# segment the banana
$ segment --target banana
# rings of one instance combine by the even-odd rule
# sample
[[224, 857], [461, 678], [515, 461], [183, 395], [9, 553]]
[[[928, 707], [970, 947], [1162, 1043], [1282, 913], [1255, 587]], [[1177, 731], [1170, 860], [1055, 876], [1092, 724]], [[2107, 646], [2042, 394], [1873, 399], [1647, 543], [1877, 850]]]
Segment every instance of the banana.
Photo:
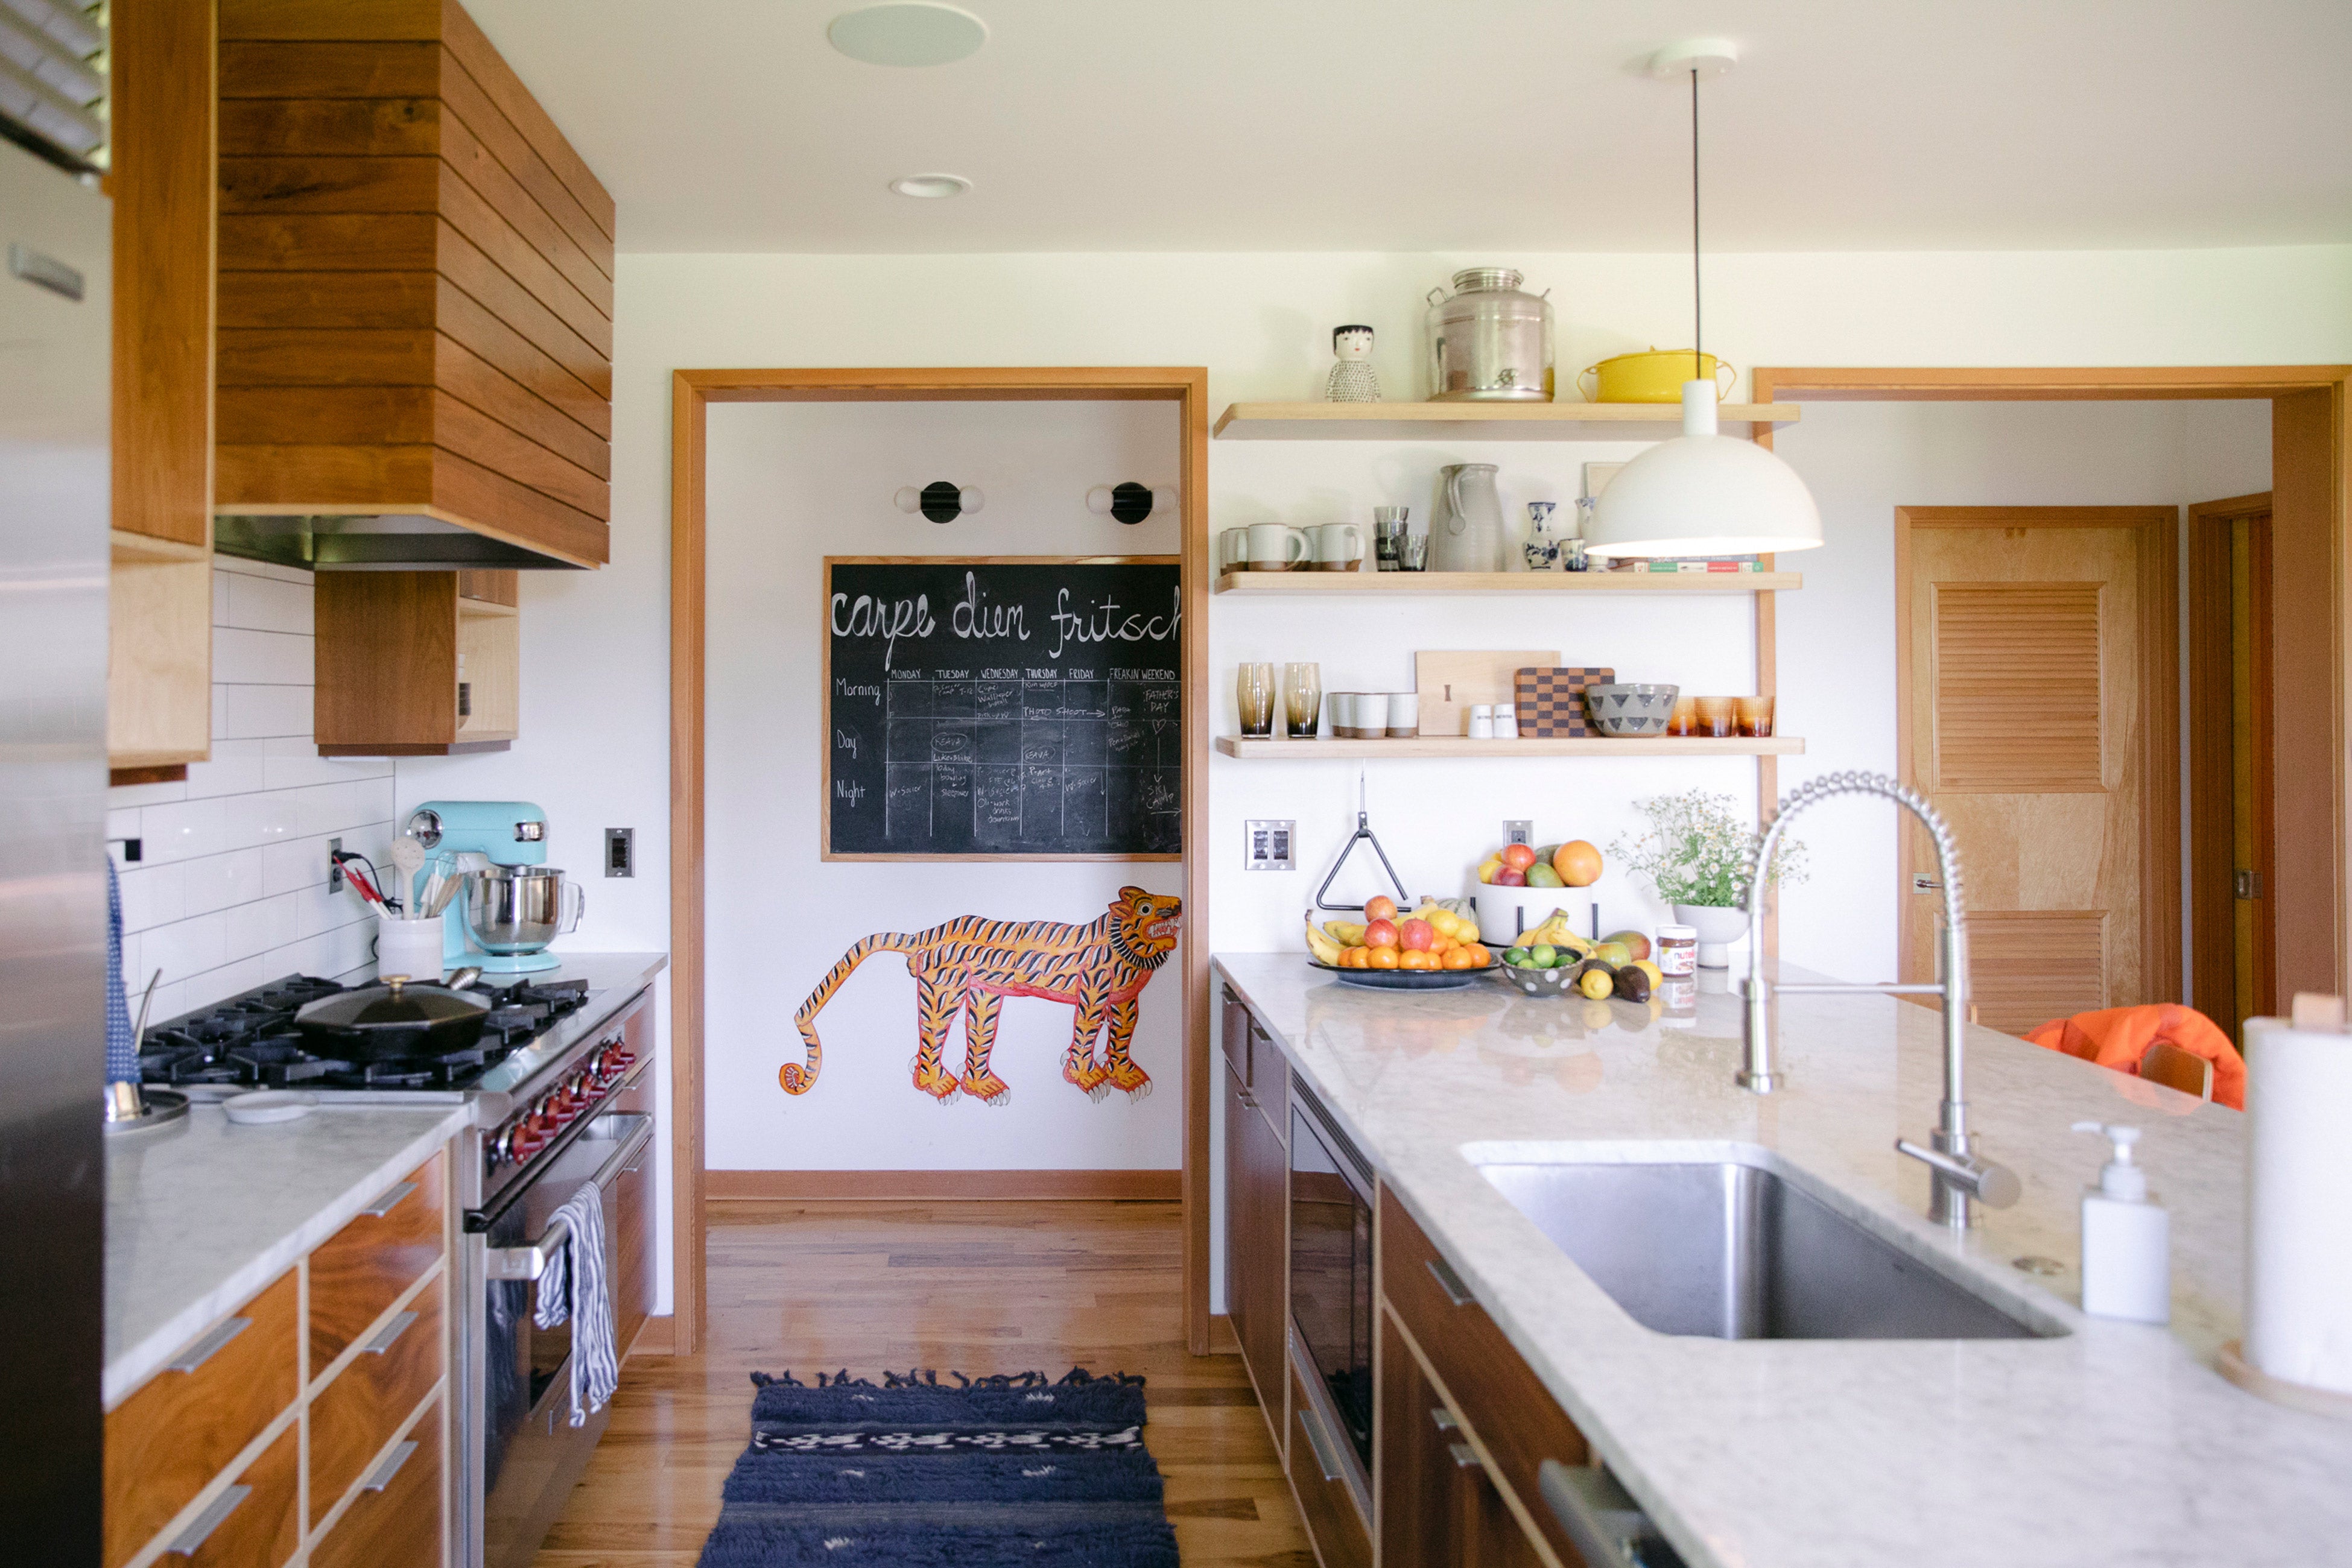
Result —
[[1317, 960], [1328, 965], [1337, 966], [1341, 951], [1340, 945], [1318, 929], [1310, 921], [1306, 927], [1306, 939]]
[[1367, 927], [1365, 924], [1337, 921], [1326, 921], [1322, 929], [1332, 938], [1343, 946], [1362, 945]]

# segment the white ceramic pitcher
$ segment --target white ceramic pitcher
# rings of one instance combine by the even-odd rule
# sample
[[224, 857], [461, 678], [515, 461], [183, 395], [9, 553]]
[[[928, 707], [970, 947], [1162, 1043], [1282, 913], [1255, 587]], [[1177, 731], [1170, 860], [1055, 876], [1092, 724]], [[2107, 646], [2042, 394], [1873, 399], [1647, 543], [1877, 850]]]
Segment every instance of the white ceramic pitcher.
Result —
[[1443, 466], [1438, 508], [1432, 526], [1433, 569], [1441, 571], [1499, 572], [1505, 569], [1503, 516], [1495, 480], [1496, 465], [1489, 464], [1462, 464]]

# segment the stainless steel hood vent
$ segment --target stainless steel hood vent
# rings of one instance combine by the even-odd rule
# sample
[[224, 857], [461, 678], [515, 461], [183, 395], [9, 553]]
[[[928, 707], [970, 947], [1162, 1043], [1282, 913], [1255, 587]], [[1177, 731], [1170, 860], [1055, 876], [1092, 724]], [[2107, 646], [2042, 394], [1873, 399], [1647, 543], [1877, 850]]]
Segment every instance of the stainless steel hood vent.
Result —
[[584, 570], [573, 563], [424, 514], [283, 516], [285, 515], [217, 515], [215, 519], [215, 549], [217, 553], [313, 570]]

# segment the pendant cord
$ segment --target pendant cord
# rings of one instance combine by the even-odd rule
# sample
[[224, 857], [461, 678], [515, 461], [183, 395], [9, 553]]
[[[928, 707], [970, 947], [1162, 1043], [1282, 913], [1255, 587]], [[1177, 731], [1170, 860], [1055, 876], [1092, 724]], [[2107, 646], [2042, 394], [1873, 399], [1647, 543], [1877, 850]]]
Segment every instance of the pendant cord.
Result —
[[1702, 370], [1703, 321], [1700, 280], [1700, 174], [1699, 153], [1699, 73], [1695, 66], [1691, 71], [1693, 257], [1694, 292], [1694, 379], [1705, 379]]

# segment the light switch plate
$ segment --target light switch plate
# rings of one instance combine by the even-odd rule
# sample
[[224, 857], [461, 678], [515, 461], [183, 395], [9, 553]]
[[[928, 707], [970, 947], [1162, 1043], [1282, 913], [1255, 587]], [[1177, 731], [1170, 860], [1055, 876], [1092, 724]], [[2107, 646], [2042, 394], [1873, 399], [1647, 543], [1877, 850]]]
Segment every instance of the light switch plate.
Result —
[[1505, 821], [1506, 844], [1532, 845], [1532, 820], [1508, 819]]
[[604, 876], [609, 877], [634, 878], [634, 830], [630, 828], [607, 828], [605, 831], [605, 850]]
[[1295, 871], [1295, 820], [1245, 820], [1245, 869], [1252, 871]]

